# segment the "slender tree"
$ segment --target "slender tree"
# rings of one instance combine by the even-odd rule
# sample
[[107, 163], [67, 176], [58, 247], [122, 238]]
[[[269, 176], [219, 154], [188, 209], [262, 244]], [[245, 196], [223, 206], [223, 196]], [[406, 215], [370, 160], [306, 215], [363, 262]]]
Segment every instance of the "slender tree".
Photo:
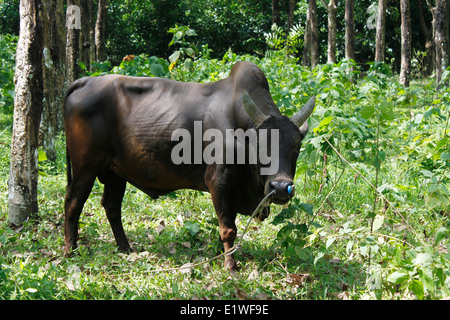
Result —
[[292, 28], [294, 24], [295, 12], [295, 8], [297, 4], [297, 0], [289, 0], [288, 17], [288, 21], [287, 32], [288, 34], [291, 28]]
[[37, 190], [38, 174], [37, 161], [38, 136], [42, 110], [43, 90], [42, 55], [43, 49], [42, 42], [42, 27], [40, 10], [42, 10], [42, 0], [21, 0], [19, 9], [20, 13], [20, 31], [16, 54], [15, 84], [14, 117], [11, 150], [8, 197], [9, 208], [8, 223], [16, 225], [20, 225], [29, 217], [38, 211]]
[[80, 0], [67, 0], [66, 23], [67, 32], [66, 47], [66, 82], [65, 86], [67, 87], [75, 80], [76, 80], [80, 72], [79, 64], [80, 48], [80, 41], [81, 19]]
[[379, 0], [378, 5], [378, 12], [377, 17], [376, 30], [375, 61], [380, 62], [384, 62], [385, 56], [385, 31], [386, 9], [386, 0]]
[[302, 65], [306, 67], [310, 67], [311, 65], [311, 37], [312, 39], [311, 32], [311, 19], [310, 15], [311, 13], [309, 9], [307, 11], [305, 27], [304, 38], [303, 48]]
[[419, 23], [422, 34], [425, 40], [425, 50], [426, 56], [424, 57], [422, 74], [426, 75], [430, 75], [434, 72], [435, 54], [433, 36], [433, 28], [429, 26], [431, 24], [426, 22], [423, 10], [423, 5], [422, 0], [415, 0], [417, 13], [419, 18]]
[[[105, 60], [105, 33], [106, 29], [107, 9], [107, 0], [99, 0], [98, 5], [97, 18], [95, 28], [95, 60], [98, 62]], [[273, 3], [276, 2], [276, 6], [278, 6], [278, 0], [273, 0]], [[279, 11], [278, 14], [278, 22], [272, 22], [279, 24]]]
[[337, 27], [337, 18], [336, 20], [337, 12], [337, 0], [330, 0], [328, 5], [325, 0], [322, 0], [323, 5], [327, 9], [328, 17], [328, 37], [327, 60], [328, 63], [336, 63], [336, 49]]
[[312, 69], [316, 67], [319, 63], [319, 34], [317, 16], [317, 4], [316, 0], [309, 0], [309, 5], [308, 9], [310, 13], [311, 35], [311, 67]]
[[407, 87], [409, 87], [411, 68], [411, 31], [410, 8], [410, 4], [409, 0], [401, 0], [400, 4], [401, 6], [401, 60], [400, 83]]
[[42, 20], [43, 26], [43, 42], [44, 46], [43, 53], [44, 64], [43, 65], [44, 95], [41, 127], [42, 141], [48, 160], [56, 161], [55, 135], [62, 130], [63, 125], [62, 114], [62, 105], [64, 97], [65, 53], [65, 42], [66, 38], [64, 20], [64, 0], [43, 0]]
[[442, 74], [449, 65], [449, 29], [448, 31], [449, 23], [448, 21], [449, 17], [449, 7], [448, 0], [436, 0], [434, 7], [432, 1], [433, 0], [426, 0], [432, 14], [433, 18], [433, 39], [435, 51], [435, 66], [436, 84], [438, 87], [441, 80]]
[[317, 10], [317, 4], [316, 0], [308, 0], [308, 7], [306, 23], [304, 39], [303, 61], [303, 65], [313, 68], [319, 63], [319, 46], [318, 33]]
[[345, 59], [351, 59], [355, 60], [355, 41], [354, 6], [354, 0], [345, 0]]
[[87, 70], [90, 70], [90, 66], [92, 54], [95, 50], [94, 35], [94, 26], [95, 26], [93, 17], [93, 4], [92, 0], [78, 0], [80, 8], [81, 27], [80, 31], [79, 48], [80, 62], [82, 62]]
[[275, 24], [280, 25], [280, 17], [279, 4], [279, 0], [272, 0], [272, 24]]

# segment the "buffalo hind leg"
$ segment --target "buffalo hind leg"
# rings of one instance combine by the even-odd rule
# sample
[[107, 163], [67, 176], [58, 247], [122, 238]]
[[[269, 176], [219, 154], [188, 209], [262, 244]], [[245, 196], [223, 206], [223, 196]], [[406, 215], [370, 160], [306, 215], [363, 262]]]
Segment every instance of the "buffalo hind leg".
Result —
[[120, 251], [125, 252], [130, 252], [132, 250], [126, 237], [121, 219], [121, 205], [126, 187], [126, 181], [117, 176], [116, 174], [110, 171], [105, 175], [99, 177], [101, 182], [104, 183], [104, 190], [102, 200], [102, 205], [106, 212], [107, 217], [109, 221], [117, 244]]
[[78, 223], [84, 204], [88, 198], [95, 180], [95, 174], [90, 176], [86, 176], [81, 180], [74, 177], [66, 195], [65, 202], [65, 223], [64, 227], [65, 233], [65, 245], [64, 254], [69, 255], [71, 251], [77, 247], [78, 233]]

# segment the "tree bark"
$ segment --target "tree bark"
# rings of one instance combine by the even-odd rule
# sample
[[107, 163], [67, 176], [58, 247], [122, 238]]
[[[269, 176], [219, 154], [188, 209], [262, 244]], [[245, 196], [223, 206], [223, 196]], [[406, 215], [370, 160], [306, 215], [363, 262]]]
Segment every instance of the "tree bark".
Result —
[[15, 225], [20, 225], [33, 214], [38, 212], [37, 191], [38, 173], [37, 160], [38, 136], [42, 107], [43, 93], [42, 58], [42, 24], [40, 20], [40, 13], [42, 6], [42, 0], [20, 0], [20, 33], [16, 53], [15, 89], [14, 110], [14, 118], [11, 151], [11, 162], [10, 167], [8, 197], [9, 208], [8, 223]]
[[[272, 0], [272, 24], [280, 25], [280, 17], [279, 4], [279, 0]], [[99, 3], [99, 11], [100, 9], [100, 2]], [[99, 1], [104, 1], [105, 0], [101, 0]]]
[[354, 0], [345, 0], [345, 58], [355, 60], [355, 37], [354, 16]]
[[306, 19], [304, 37], [303, 52], [302, 61], [302, 65], [306, 67], [310, 67], [311, 65], [311, 38], [312, 40], [311, 31], [311, 20], [310, 16], [311, 12], [308, 8]]
[[436, 54], [436, 82], [438, 88], [440, 80], [441, 82], [442, 75], [445, 70], [449, 64], [448, 41], [448, 0], [437, 0], [435, 8], [435, 19], [434, 17], [435, 27], [434, 39]]
[[[107, 13], [107, 0], [99, 0], [98, 6], [97, 17], [95, 28], [95, 60], [98, 62], [105, 60], [105, 36]], [[276, 8], [277, 12], [273, 14], [273, 23], [279, 24], [279, 19], [278, 0], [272, 0], [273, 10], [276, 2]]]
[[376, 44], [375, 61], [378, 62], [384, 62], [385, 56], [385, 31], [386, 9], [386, 0], [379, 0], [378, 9], [376, 29]]
[[337, 27], [337, 22], [336, 18], [337, 14], [337, 0], [330, 0], [328, 4], [323, 0], [322, 0], [323, 6], [327, 9], [328, 19], [328, 37], [327, 60], [328, 63], [336, 63], [336, 49]]
[[43, 41], [44, 45], [43, 54], [43, 81], [44, 95], [42, 116], [40, 132], [42, 136], [41, 140], [48, 159], [55, 162], [57, 156], [55, 144], [55, 135], [62, 130], [63, 126], [62, 113], [62, 105], [64, 97], [65, 53], [65, 41], [66, 37], [64, 23], [64, 0], [43, 0], [42, 20], [43, 26]]
[[309, 6], [308, 10], [310, 11], [311, 36], [311, 68], [314, 69], [319, 63], [319, 39], [318, 32], [317, 9], [317, 4], [316, 0], [309, 0]]
[[94, 50], [94, 26], [92, 16], [93, 9], [93, 5], [92, 0], [78, 0], [80, 4], [81, 12], [81, 18], [80, 41], [80, 60], [84, 65], [86, 70], [90, 70], [91, 56], [91, 50]]
[[449, 13], [448, 8], [449, 10], [448, 0], [435, 0], [435, 6], [433, 6], [431, 0], [427, 0], [427, 3], [433, 16], [433, 20], [432, 24], [433, 28], [433, 37], [435, 52], [435, 66], [436, 86], [438, 87], [441, 80], [442, 74], [445, 70], [449, 63], [449, 41], [448, 37], [449, 37], [448, 23]]
[[407, 87], [409, 87], [411, 68], [411, 30], [410, 9], [410, 5], [409, 0], [401, 0], [400, 7], [401, 5], [401, 60], [400, 83]]
[[431, 75], [434, 69], [435, 69], [434, 65], [435, 61], [435, 54], [432, 28], [429, 27], [425, 20], [422, 4], [422, 0], [416, 0], [416, 6], [419, 17], [419, 22], [422, 33], [425, 39], [425, 49], [426, 55], [423, 62], [423, 66], [424, 70], [422, 71], [426, 75]]
[[80, 9], [80, 4], [79, 0], [67, 0], [66, 23], [67, 34], [66, 45], [66, 80], [65, 87], [67, 88], [71, 83], [77, 79], [81, 71], [79, 67], [80, 43], [81, 17], [77, 15], [77, 11], [76, 8], [70, 6], [76, 6]]
[[287, 29], [287, 34], [289, 34], [291, 28], [293, 27], [294, 23], [294, 19], [295, 9], [297, 1], [298, 0], [289, 0], [288, 24]]

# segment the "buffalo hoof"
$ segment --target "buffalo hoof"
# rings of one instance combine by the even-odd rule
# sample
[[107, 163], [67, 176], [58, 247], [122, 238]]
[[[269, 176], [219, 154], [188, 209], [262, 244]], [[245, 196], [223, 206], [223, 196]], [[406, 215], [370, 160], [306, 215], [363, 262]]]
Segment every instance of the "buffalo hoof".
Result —
[[224, 264], [224, 269], [228, 269], [231, 272], [236, 272], [240, 269], [235, 260], [236, 259], [225, 259]]
[[132, 248], [130, 247], [120, 248], [119, 246], [118, 251], [125, 254], [129, 254], [134, 252], [136, 251]]

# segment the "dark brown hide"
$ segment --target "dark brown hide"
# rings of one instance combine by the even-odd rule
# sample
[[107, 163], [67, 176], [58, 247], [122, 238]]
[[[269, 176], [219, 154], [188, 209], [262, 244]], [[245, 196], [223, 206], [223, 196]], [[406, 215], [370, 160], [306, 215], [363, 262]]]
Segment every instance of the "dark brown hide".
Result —
[[[281, 115], [270, 95], [267, 81], [262, 71], [254, 64], [247, 62], [238, 62], [232, 69], [229, 77], [217, 82], [206, 84], [175, 82], [167, 79], [130, 77], [118, 75], [85, 78], [75, 81], [68, 90], [64, 110], [68, 158], [68, 190], [65, 203], [65, 252], [69, 253], [71, 248], [75, 248], [78, 235], [78, 219], [97, 176], [104, 186], [102, 202], [120, 250], [127, 251], [131, 249], [124, 232], [121, 221], [121, 205], [127, 181], [154, 198], [178, 189], [187, 188], [210, 192], [219, 222], [220, 236], [226, 250], [232, 247], [237, 233], [235, 222], [236, 213], [251, 214], [263, 197], [272, 189], [278, 189], [271, 201], [285, 204], [294, 193], [286, 194], [286, 185], [292, 185], [300, 144], [307, 132], [307, 123], [300, 128], [288, 118]], [[277, 174], [269, 176], [261, 176], [259, 164], [185, 164], [175, 165], [171, 158], [171, 151], [178, 142], [170, 140], [173, 131], [182, 127], [193, 133], [194, 121], [201, 121], [203, 131], [212, 128], [219, 129], [225, 138], [226, 129], [244, 129], [257, 128], [280, 129], [279, 170]], [[243, 96], [248, 92], [250, 106], [260, 111], [266, 116], [261, 124], [250, 116], [243, 103]], [[236, 268], [235, 258], [231, 255], [224, 261], [231, 270]], [[203, 141], [203, 148], [209, 143]], [[263, 216], [269, 214], [267, 209]]]

